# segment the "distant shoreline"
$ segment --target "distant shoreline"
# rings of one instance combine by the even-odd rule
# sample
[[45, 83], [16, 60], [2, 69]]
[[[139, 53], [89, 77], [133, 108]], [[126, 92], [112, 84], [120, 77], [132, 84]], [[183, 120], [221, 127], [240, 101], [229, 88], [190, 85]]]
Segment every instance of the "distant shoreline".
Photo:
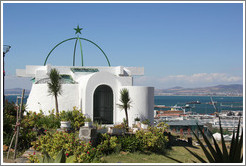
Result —
[[[20, 95], [21, 97], [21, 94], [4, 94], [4, 96], [16, 96]], [[25, 94], [24, 96], [29, 96], [29, 94]]]
[[[157, 94], [153, 96], [206, 96], [204, 97], [208, 96], [207, 97], [213, 96], [211, 97], [243, 97], [243, 95], [198, 95], [200, 94], [196, 95], [187, 95], [189, 94], [183, 95], [184, 94], [180, 95], [176, 95], [178, 94], [172, 95], [163, 95]], [[21, 96], [21, 94], [3, 94], [6, 96], [19, 96], [17, 95]], [[29, 96], [29, 94], [25, 94], [24, 96]]]
[[172, 95], [164, 95], [156, 94], [153, 96], [203, 96], [207, 97], [205, 96], [210, 97], [210, 96], [213, 97], [243, 97], [243, 95], [203, 95], [199, 94], [195, 95], [184, 94], [180, 95], [176, 94]]

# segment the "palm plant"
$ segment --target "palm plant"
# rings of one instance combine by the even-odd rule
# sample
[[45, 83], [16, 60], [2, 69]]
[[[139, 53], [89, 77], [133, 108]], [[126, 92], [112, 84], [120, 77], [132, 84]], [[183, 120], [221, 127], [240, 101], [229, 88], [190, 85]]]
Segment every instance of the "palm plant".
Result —
[[122, 103], [117, 105], [120, 107], [120, 108], [125, 110], [126, 120], [126, 131], [129, 131], [129, 126], [128, 121], [129, 123], [128, 118], [128, 114], [127, 110], [131, 107], [131, 102], [132, 102], [129, 96], [129, 92], [128, 89], [125, 88], [121, 90], [120, 93], [120, 102]]
[[[209, 163], [241, 163], [243, 160], [243, 155], [242, 151], [243, 145], [243, 129], [241, 132], [241, 136], [239, 136], [240, 124], [240, 118], [238, 123], [237, 132], [235, 136], [235, 131], [234, 129], [232, 139], [230, 145], [230, 149], [228, 153], [225, 142], [223, 136], [223, 130], [221, 126], [221, 121], [219, 117], [219, 123], [221, 138], [222, 150], [220, 149], [218, 144], [210, 131], [209, 132], [209, 133], [211, 136], [214, 143], [214, 148], [212, 145], [209, 141], [206, 135], [203, 133], [201, 128], [197, 125], [200, 132], [201, 133], [204, 140], [207, 145], [208, 149], [207, 149], [195, 133], [192, 131], [194, 135], [198, 141]], [[201, 158], [200, 156], [195, 153], [191, 151], [185, 147], [188, 151], [200, 161], [203, 163], [206, 163], [205, 159]]]
[[61, 83], [60, 78], [61, 80], [59, 72], [54, 68], [55, 69], [51, 69], [50, 73], [48, 74], [50, 79], [50, 82], [48, 82], [48, 90], [49, 94], [55, 97], [55, 101], [56, 115], [59, 116], [58, 104], [58, 100], [57, 99], [58, 95], [60, 95], [62, 91], [61, 90]]

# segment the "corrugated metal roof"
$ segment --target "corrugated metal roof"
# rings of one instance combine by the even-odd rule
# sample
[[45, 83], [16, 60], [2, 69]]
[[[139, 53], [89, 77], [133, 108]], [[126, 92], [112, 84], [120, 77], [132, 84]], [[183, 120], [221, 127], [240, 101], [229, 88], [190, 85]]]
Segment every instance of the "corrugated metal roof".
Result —
[[179, 120], [181, 121], [177, 121], [165, 122], [170, 126], [196, 126], [198, 122], [198, 125], [204, 125], [197, 120]]

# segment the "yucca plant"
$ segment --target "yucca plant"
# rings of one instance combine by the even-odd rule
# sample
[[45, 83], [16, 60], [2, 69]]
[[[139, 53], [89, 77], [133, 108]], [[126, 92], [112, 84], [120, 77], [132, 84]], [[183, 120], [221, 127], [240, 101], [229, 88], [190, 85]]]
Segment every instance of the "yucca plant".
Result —
[[[211, 136], [214, 143], [214, 148], [208, 139], [208, 137], [203, 133], [201, 128], [197, 125], [200, 132], [208, 148], [209, 149], [207, 149], [195, 133], [192, 131], [194, 135], [199, 143], [209, 163], [241, 163], [243, 160], [243, 154], [242, 150], [243, 146], [243, 129], [241, 132], [241, 136], [239, 136], [240, 124], [240, 118], [238, 123], [237, 132], [235, 136], [235, 130], [233, 130], [233, 134], [232, 139], [230, 144], [230, 148], [229, 152], [228, 152], [223, 136], [223, 130], [221, 126], [221, 121], [219, 117], [219, 124], [221, 137], [222, 151], [220, 148], [218, 144], [210, 131], [208, 132]], [[185, 147], [185, 149], [189, 151], [196, 158], [203, 163], [206, 163], [207, 161], [195, 153], [191, 151]]]
[[41, 163], [66, 163], [66, 157], [64, 153], [64, 150], [61, 150], [58, 154], [54, 160], [51, 156], [50, 158], [50, 156], [45, 150], [44, 155], [44, 157], [40, 158], [39, 161]]
[[57, 98], [59, 94], [60, 96], [62, 91], [61, 88], [61, 80], [60, 75], [57, 69], [53, 68], [53, 70], [52, 68], [49, 74], [48, 72], [49, 79], [50, 77], [50, 82], [48, 82], [48, 90], [49, 94], [55, 97], [55, 101], [56, 115], [59, 116], [58, 104], [58, 100]]
[[125, 110], [126, 120], [126, 129], [128, 132], [129, 128], [129, 124], [128, 115], [128, 110], [131, 106], [131, 102], [132, 102], [129, 96], [129, 92], [128, 89], [125, 88], [121, 90], [120, 93], [120, 100], [121, 104], [118, 104], [118, 105], [120, 109], [124, 109]]

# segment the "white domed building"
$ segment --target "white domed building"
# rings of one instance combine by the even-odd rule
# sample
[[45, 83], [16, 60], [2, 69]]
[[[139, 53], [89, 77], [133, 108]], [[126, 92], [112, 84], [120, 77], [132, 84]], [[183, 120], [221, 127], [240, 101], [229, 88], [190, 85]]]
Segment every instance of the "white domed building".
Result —
[[132, 99], [131, 108], [128, 110], [129, 122], [130, 127], [133, 123], [135, 118], [138, 117], [141, 119], [149, 119], [152, 123], [154, 119], [154, 87], [133, 86], [133, 76], [144, 75], [144, 67], [125, 67], [121, 66], [111, 67], [103, 67], [95, 66], [91, 67], [77, 66], [53, 66], [44, 64], [44, 66], [26, 66], [26, 69], [16, 69], [16, 75], [20, 77], [33, 77], [33, 83], [27, 102], [26, 110], [38, 112], [42, 110], [45, 114], [49, 114], [49, 111], [55, 109], [55, 98], [48, 93], [48, 87], [47, 82], [49, 81], [48, 74], [53, 67], [58, 70], [60, 74], [62, 83], [62, 94], [58, 96], [59, 111], [66, 110], [64, 111], [73, 110], [73, 106], [81, 110], [83, 114], [88, 114], [93, 121], [103, 122], [101, 124], [115, 124], [123, 122], [123, 118], [125, 118], [125, 112], [118, 107], [120, 95], [120, 90], [124, 88], [128, 89], [130, 98]]

